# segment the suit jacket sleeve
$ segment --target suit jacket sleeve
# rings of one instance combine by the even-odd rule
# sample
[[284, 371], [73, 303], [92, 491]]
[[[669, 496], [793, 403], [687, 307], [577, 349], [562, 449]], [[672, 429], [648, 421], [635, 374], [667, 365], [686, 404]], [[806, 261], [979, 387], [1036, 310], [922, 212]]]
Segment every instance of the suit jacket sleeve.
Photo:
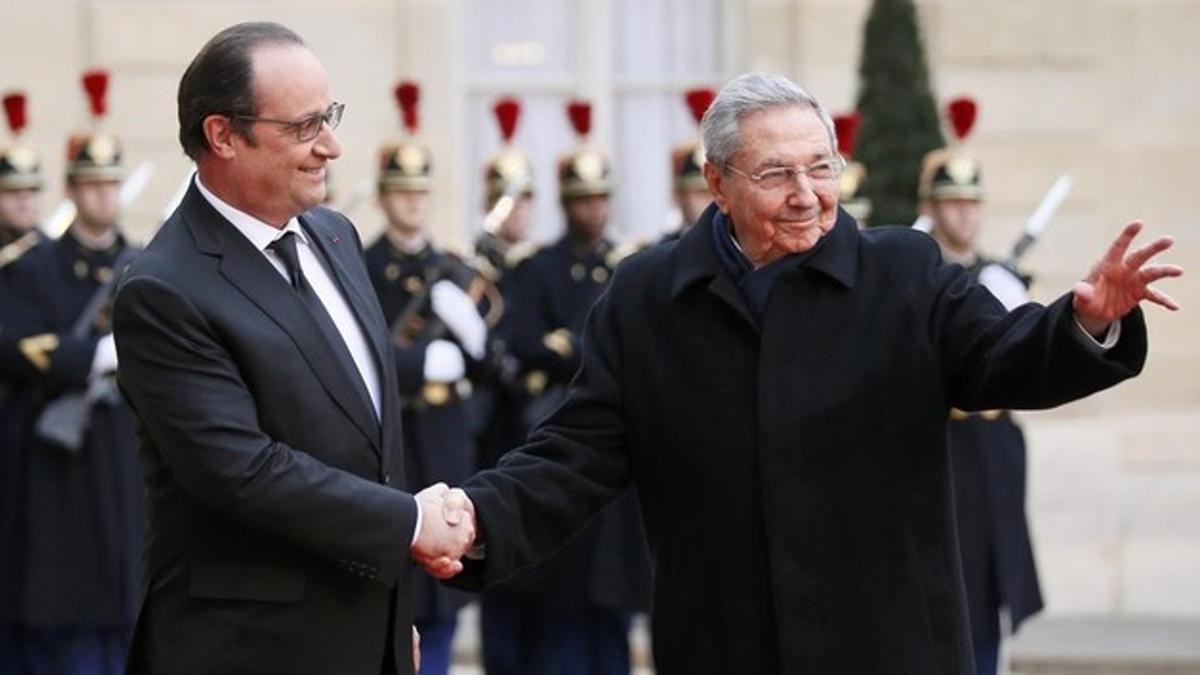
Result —
[[936, 290], [930, 313], [930, 328], [943, 370], [943, 382], [949, 404], [967, 410], [1006, 408], [1033, 409], [1053, 407], [1085, 396], [1137, 375], [1143, 367], [1147, 349], [1147, 336], [1142, 311], [1137, 308], [1122, 319], [1120, 342], [1107, 352], [1092, 344], [1077, 325], [1070, 292], [1046, 306], [1031, 302], [1007, 312], [1001, 303], [959, 266], [941, 264], [936, 248], [931, 242], [925, 277]]
[[184, 489], [212, 508], [304, 546], [331, 561], [341, 562], [347, 557], [379, 568], [378, 580], [389, 584], [408, 569], [410, 544], [416, 521], [416, 506], [412, 496], [324, 464], [308, 454], [273, 440], [259, 428], [255, 401], [228, 352], [187, 299], [157, 279], [136, 276], [124, 282], [115, 304], [114, 319], [120, 363], [119, 383], [143, 425], [142, 433], [160, 450], [175, 479]]
[[454, 583], [471, 589], [502, 580], [521, 568], [544, 559], [566, 543], [608, 503], [625, 492], [631, 480], [621, 389], [621, 348], [615, 298], [620, 285], [620, 274], [590, 312], [584, 330], [583, 362], [562, 405], [530, 433], [528, 444], [506, 455], [495, 469], [477, 474], [463, 486], [476, 508], [487, 551], [484, 561], [470, 561]]

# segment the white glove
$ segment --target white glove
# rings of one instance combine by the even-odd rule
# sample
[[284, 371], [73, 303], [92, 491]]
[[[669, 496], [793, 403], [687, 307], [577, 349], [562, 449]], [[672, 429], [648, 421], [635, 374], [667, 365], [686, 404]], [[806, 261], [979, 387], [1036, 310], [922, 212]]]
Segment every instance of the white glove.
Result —
[[93, 376], [103, 375], [116, 370], [118, 365], [118, 358], [113, 336], [110, 334], [100, 338], [95, 349], [91, 366], [90, 374]]
[[432, 309], [458, 339], [464, 350], [476, 360], [480, 360], [484, 357], [487, 328], [474, 303], [468, 295], [452, 282], [448, 280], [442, 280], [435, 283], [431, 290]]
[[465, 374], [465, 363], [462, 353], [457, 345], [447, 340], [434, 340], [426, 347], [423, 370], [425, 380], [435, 382], [454, 382], [462, 378]]

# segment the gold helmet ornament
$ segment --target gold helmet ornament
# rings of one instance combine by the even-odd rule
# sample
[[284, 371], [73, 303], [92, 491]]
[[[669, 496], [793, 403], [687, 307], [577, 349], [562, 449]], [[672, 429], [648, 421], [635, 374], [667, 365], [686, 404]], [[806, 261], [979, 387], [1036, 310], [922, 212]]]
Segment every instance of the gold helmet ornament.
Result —
[[591, 104], [585, 101], [575, 100], [568, 103], [567, 110], [568, 118], [579, 139], [579, 147], [573, 152], [562, 156], [558, 162], [558, 175], [560, 198], [566, 200], [597, 195], [607, 195], [611, 192], [612, 186], [609, 163], [603, 153], [587, 145], [587, 137], [591, 128]]
[[[707, 190], [707, 185], [703, 173], [703, 168], [705, 161], [705, 152], [702, 143], [698, 138], [675, 146], [671, 154], [673, 184], [675, 191], [682, 192]], [[686, 91], [684, 99], [697, 126], [699, 126], [704, 115], [715, 98], [716, 92], [710, 88], [697, 88]]]
[[401, 81], [395, 86], [394, 95], [401, 112], [402, 123], [407, 135], [400, 140], [384, 144], [379, 151], [378, 190], [382, 192], [395, 190], [404, 191], [428, 191], [432, 184], [432, 159], [429, 149], [415, 140], [419, 125], [419, 87], [415, 82]]
[[923, 160], [919, 188], [920, 198], [933, 200], [952, 199], [982, 200], [984, 194], [979, 161], [964, 150], [963, 143], [973, 128], [977, 114], [977, 105], [973, 99], [961, 97], [948, 102], [945, 113], [955, 140], [948, 147], [936, 149], [926, 154]]
[[115, 136], [100, 129], [107, 111], [107, 94], [109, 82], [109, 72], [99, 69], [84, 72], [81, 81], [89, 102], [92, 119], [92, 130], [75, 133], [68, 139], [66, 175], [68, 182], [107, 182], [123, 180], [125, 173], [122, 161], [122, 150], [120, 142]]
[[839, 200], [842, 207], [861, 224], [869, 218], [871, 211], [871, 203], [865, 194], [867, 173], [864, 165], [853, 160], [857, 140], [861, 123], [861, 113], [857, 111], [836, 115], [833, 119], [839, 152], [847, 162], [839, 181]]
[[10, 92], [3, 97], [3, 105], [10, 130], [12, 134], [12, 141], [6, 144], [0, 141], [0, 191], [9, 191], [33, 189], [40, 189], [43, 183], [39, 156], [36, 151], [20, 142], [20, 136], [27, 123], [26, 107], [27, 99], [23, 92]]
[[498, 100], [493, 107], [493, 112], [499, 128], [503, 145], [501, 149], [486, 162], [484, 175], [486, 208], [490, 208], [501, 196], [533, 196], [533, 179], [531, 162], [528, 155], [514, 146], [512, 142], [521, 115], [521, 104], [516, 98], [505, 97]]

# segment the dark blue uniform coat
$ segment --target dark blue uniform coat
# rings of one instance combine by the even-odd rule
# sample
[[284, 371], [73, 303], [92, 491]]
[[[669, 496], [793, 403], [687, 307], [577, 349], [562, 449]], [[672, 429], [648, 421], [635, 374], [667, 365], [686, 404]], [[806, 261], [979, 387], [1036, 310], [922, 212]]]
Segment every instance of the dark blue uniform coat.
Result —
[[[24, 470], [28, 433], [41, 398], [33, 387], [42, 374], [19, 349], [20, 340], [36, 332], [42, 323], [34, 300], [18, 288], [15, 276], [18, 259], [0, 268], [0, 622], [14, 621], [21, 616], [20, 604], [23, 593], [21, 574], [23, 548], [25, 484]], [[0, 231], [0, 247], [11, 242], [5, 234]]]
[[[18, 507], [21, 524], [17, 577], [21, 586], [16, 606], [17, 621], [33, 626], [117, 627], [133, 623], [139, 591], [144, 522], [140, 466], [137, 459], [134, 425], [129, 409], [119, 399], [95, 402], [82, 448], [76, 455], [28, 433], [20, 466], [21, 503]], [[112, 268], [126, 245], [122, 239], [105, 252], [87, 249], [68, 231], [60, 239], [40, 245], [16, 264], [17, 285], [36, 307], [37, 318], [24, 332], [57, 334], [58, 346], [49, 353], [49, 368], [32, 380], [39, 407], [61, 394], [86, 389], [97, 340], [110, 331], [106, 308], [91, 319], [89, 334], [77, 339], [69, 333], [105, 279], [118, 272]]]
[[845, 213], [805, 263], [780, 275], [757, 324], [715, 256], [710, 210], [678, 243], [657, 246], [627, 261], [592, 311], [584, 333], [584, 361], [566, 402], [531, 434], [530, 443], [466, 484], [486, 534], [487, 558], [471, 565], [458, 583], [476, 585], [497, 581], [555, 549], [632, 482], [637, 488], [655, 565], [654, 650], [658, 673], [673, 674], [779, 673], [968, 674], [973, 668], [953, 520], [946, 436], [947, 409], [1036, 408], [1058, 405], [1113, 384], [1140, 371], [1146, 352], [1145, 326], [1138, 310], [1125, 317], [1120, 344], [1100, 355], [1077, 328], [1068, 294], [1047, 307], [1030, 304], [1009, 314], [959, 267], [945, 266], [932, 239], [907, 229], [883, 228], [861, 232]]

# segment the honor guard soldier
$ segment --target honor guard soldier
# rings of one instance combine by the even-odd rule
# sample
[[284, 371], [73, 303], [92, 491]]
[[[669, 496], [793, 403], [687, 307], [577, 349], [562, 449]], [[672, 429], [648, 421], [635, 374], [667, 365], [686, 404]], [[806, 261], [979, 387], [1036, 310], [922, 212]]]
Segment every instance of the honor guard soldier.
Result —
[[19, 342], [19, 350], [39, 376], [37, 386], [43, 396], [24, 455], [21, 556], [18, 573], [22, 589], [17, 608], [23, 665], [31, 672], [66, 673], [122, 673], [140, 590], [140, 565], [144, 527], [143, 495], [133, 419], [115, 387], [117, 360], [109, 319], [116, 277], [136, 253], [118, 229], [120, 185], [124, 174], [119, 139], [100, 128], [106, 110], [107, 72], [91, 70], [82, 77], [93, 115], [92, 130], [72, 135], [67, 146], [66, 185], [76, 215], [59, 239], [40, 245], [17, 263], [17, 281], [38, 306], [38, 326]]
[[492, 108], [499, 127], [503, 144], [500, 150], [487, 161], [484, 176], [485, 198], [482, 230], [475, 242], [476, 265], [485, 276], [503, 290], [503, 280], [508, 271], [535, 251], [536, 247], [526, 241], [533, 197], [533, 179], [531, 162], [527, 154], [514, 146], [512, 141], [519, 121], [521, 110], [520, 102], [513, 98], [501, 98]]
[[37, 308], [26, 294], [17, 292], [13, 277], [17, 262], [42, 240], [37, 228], [38, 200], [43, 183], [39, 157], [35, 150], [21, 142], [20, 136], [27, 123], [25, 94], [13, 91], [3, 97], [3, 105], [12, 137], [9, 141], [0, 140], [0, 449], [0, 550], [0, 673], [23, 672], [17, 641], [18, 603], [23, 588], [19, 572], [21, 564], [24, 490], [21, 466], [28, 434], [39, 397], [30, 386], [38, 372], [18, 349], [20, 338], [37, 327]]
[[[538, 673], [629, 674], [630, 668], [628, 633], [632, 613], [648, 609], [650, 572], [647, 553], [634, 495], [630, 492], [609, 506], [581, 534], [549, 560], [526, 571], [488, 595], [482, 614], [485, 670], [491, 675]], [[558, 183], [567, 225], [563, 238], [536, 253], [514, 271], [512, 299], [509, 304], [512, 350], [527, 369], [525, 381], [532, 400], [524, 413], [527, 425], [543, 417], [556, 406], [580, 363], [580, 336], [587, 311], [605, 289], [624, 249], [614, 246], [605, 236], [612, 185], [607, 157], [586, 144], [591, 112], [589, 103], [575, 101], [568, 105], [568, 115], [582, 145], [558, 161]]]
[[37, 227], [38, 219], [38, 201], [43, 184], [39, 155], [34, 149], [21, 142], [20, 136], [27, 123], [26, 96], [21, 92], [13, 92], [3, 96], [3, 105], [8, 123], [12, 133], [12, 141], [6, 144], [0, 141], [0, 266], [6, 266], [14, 261], [43, 239]]
[[866, 226], [871, 212], [871, 203], [865, 194], [867, 176], [865, 166], [853, 159], [861, 121], [861, 114], [857, 111], [838, 115], [833, 117], [839, 152], [846, 161], [839, 183], [840, 204], [858, 223], [860, 227]]
[[[510, 285], [512, 269], [538, 250], [538, 246], [526, 240], [532, 210], [533, 188], [532, 166], [528, 155], [513, 143], [521, 112], [521, 103], [514, 98], [504, 96], [494, 104], [493, 109], [502, 142], [501, 148], [486, 161], [483, 172], [484, 193], [482, 230], [475, 242], [474, 266], [505, 295], [506, 306], [512, 302]], [[506, 312], [489, 336], [491, 364], [487, 379], [477, 391], [476, 398], [484, 423], [479, 442], [479, 467], [492, 467], [502, 453], [518, 445], [524, 440], [527, 430], [522, 420], [522, 414], [528, 399], [521, 376], [521, 366], [509, 347], [508, 333], [510, 313]]]
[[[409, 489], [414, 492], [434, 482], [459, 483], [473, 473], [475, 450], [468, 405], [472, 391], [470, 378], [477, 373], [485, 356], [488, 327], [479, 309], [487, 283], [461, 259], [432, 247], [427, 228], [433, 162], [429, 150], [417, 140], [419, 85], [405, 81], [394, 88], [407, 134], [400, 140], [384, 145], [379, 152], [378, 201], [387, 218], [387, 230], [365, 253], [368, 271], [391, 330], [403, 407], [402, 425]], [[457, 613], [469, 597], [439, 584], [416, 566], [409, 584], [416, 626], [421, 633], [422, 673], [444, 674], [449, 670], [450, 648], [457, 623]]]
[[[679, 214], [679, 227], [665, 235], [664, 239], [670, 240], [679, 238], [690, 226], [696, 222], [712, 200], [703, 173], [703, 168], [705, 161], [705, 152], [699, 137], [673, 147], [671, 158], [672, 168], [673, 198]], [[686, 92], [684, 98], [693, 119], [698, 126], [715, 96], [715, 91], [710, 88], [696, 88]]]
[[[977, 672], [981, 675], [996, 675], [1000, 637], [1000, 611], [1005, 609], [1012, 632], [1043, 607], [1025, 513], [1026, 451], [1022, 432], [1006, 410], [970, 412], [953, 409], [948, 430], [959, 538]], [[1010, 310], [1028, 300], [1025, 284], [1017, 272], [987, 258], [976, 248], [984, 193], [980, 163], [961, 146], [976, 121], [976, 103], [966, 98], [952, 101], [946, 110], [956, 141], [951, 147], [937, 149], [924, 156], [920, 181], [921, 208], [931, 219], [931, 234], [939, 244], [945, 260], [963, 265]]]

